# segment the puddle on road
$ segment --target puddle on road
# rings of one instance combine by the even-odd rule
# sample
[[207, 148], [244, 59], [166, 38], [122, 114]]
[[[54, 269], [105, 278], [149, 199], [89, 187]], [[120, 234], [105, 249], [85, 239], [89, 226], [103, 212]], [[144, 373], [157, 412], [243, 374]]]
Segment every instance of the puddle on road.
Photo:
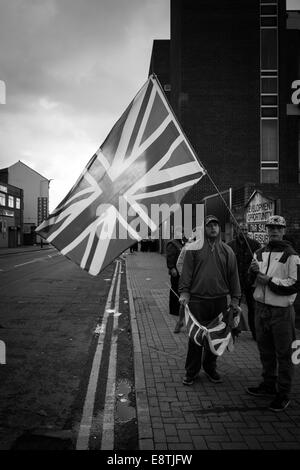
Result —
[[116, 387], [116, 396], [117, 400], [115, 414], [115, 419], [120, 422], [127, 422], [136, 417], [136, 411], [134, 406], [132, 406], [130, 401], [129, 396], [132, 390], [131, 388], [131, 384], [127, 379], [122, 379], [117, 382]]

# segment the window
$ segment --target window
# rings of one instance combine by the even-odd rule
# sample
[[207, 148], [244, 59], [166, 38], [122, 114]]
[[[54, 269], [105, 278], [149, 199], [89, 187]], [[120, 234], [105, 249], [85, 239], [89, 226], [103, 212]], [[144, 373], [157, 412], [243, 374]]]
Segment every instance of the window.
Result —
[[261, 26], [264, 27], [268, 27], [277, 26], [277, 17], [275, 16], [265, 16], [261, 17]]
[[266, 119], [261, 121], [261, 162], [270, 161], [278, 161], [278, 141], [277, 137], [278, 133], [278, 120], [270, 120]]
[[271, 184], [271, 183], [275, 184], [279, 182], [278, 173], [278, 169], [262, 169], [261, 172], [261, 183], [266, 183]]
[[272, 29], [261, 29], [261, 68], [264, 70], [273, 70], [277, 69], [277, 28]]
[[20, 209], [20, 198], [16, 198], [15, 203], [15, 205], [16, 209]]
[[261, 113], [262, 118], [276, 118], [278, 115], [278, 111], [276, 106], [263, 106], [262, 109], [262, 115]]
[[5, 194], [1, 193], [0, 194], [0, 204], [1, 206], [5, 206], [6, 204], [5, 198]]
[[261, 92], [264, 93], [277, 93], [277, 77], [268, 77], [262, 76], [261, 83]]
[[8, 196], [8, 207], [9, 207], [13, 208], [14, 206], [14, 197], [12, 196]]
[[261, 99], [262, 105], [263, 106], [276, 106], [277, 104], [277, 95], [274, 95], [271, 94], [267, 95], [262, 95], [262, 101]]
[[277, 15], [277, 5], [261, 5], [261, 15]]
[[278, 8], [278, 0], [261, 0], [260, 5], [260, 67], [261, 89], [260, 96], [261, 134], [260, 163], [261, 183], [279, 183], [279, 132], [278, 109]]

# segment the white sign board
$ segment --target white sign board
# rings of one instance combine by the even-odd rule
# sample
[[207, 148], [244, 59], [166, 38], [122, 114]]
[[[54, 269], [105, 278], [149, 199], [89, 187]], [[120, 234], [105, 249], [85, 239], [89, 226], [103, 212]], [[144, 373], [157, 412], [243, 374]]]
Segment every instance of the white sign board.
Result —
[[268, 238], [266, 230], [265, 224], [269, 217], [275, 213], [275, 201], [264, 197], [260, 192], [255, 192], [248, 202], [246, 209], [246, 221], [248, 225], [248, 233], [249, 237], [258, 241], [259, 243], [264, 244], [268, 242]]

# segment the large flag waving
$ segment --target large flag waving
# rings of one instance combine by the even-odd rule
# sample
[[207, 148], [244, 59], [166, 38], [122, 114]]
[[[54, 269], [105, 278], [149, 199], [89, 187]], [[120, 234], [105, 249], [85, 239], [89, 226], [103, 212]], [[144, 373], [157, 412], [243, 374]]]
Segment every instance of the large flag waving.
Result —
[[111, 131], [99, 149], [88, 164], [71, 190], [59, 205], [41, 225], [36, 229], [37, 233], [53, 245], [64, 255], [95, 276], [137, 240], [141, 238], [135, 225], [131, 223], [134, 213], [147, 228], [155, 232], [158, 228], [149, 215], [151, 205], [180, 203], [181, 199], [191, 186], [199, 181], [205, 172], [180, 127], [170, 107], [160, 86], [154, 76], [151, 76], [135, 97]]

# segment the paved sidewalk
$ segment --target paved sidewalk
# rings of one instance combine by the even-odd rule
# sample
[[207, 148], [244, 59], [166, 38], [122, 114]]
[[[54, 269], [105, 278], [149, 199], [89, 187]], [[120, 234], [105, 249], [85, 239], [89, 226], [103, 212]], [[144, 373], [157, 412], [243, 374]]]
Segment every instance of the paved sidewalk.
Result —
[[[193, 386], [184, 386], [182, 382], [187, 344], [187, 335], [184, 330], [179, 334], [173, 334], [176, 318], [168, 314], [169, 279], [164, 256], [157, 253], [138, 253], [126, 255], [128, 285], [131, 303], [132, 329], [134, 341], [135, 380], [140, 449], [157, 450], [246, 449], [300, 449], [300, 364], [295, 367], [295, 377], [291, 405], [283, 412], [275, 413], [267, 409], [268, 400], [252, 397], [245, 392], [245, 387], [258, 384], [261, 379], [261, 371], [257, 347], [248, 331], [242, 332], [237, 341], [234, 353], [226, 352], [218, 361], [218, 369], [223, 377], [223, 384], [212, 384], [201, 371]], [[300, 331], [296, 336], [300, 339]]]

